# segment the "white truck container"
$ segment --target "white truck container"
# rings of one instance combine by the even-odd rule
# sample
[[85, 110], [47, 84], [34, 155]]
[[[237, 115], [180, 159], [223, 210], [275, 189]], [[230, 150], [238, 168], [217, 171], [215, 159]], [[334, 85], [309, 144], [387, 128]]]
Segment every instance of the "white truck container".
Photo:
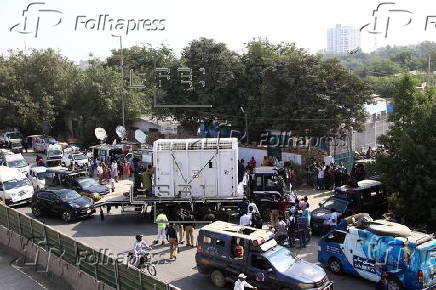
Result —
[[154, 183], [155, 194], [157, 197], [200, 198], [241, 198], [243, 193], [238, 194], [238, 140], [235, 138], [203, 138], [201, 139], [161, 139], [154, 142], [153, 147], [153, 163], [155, 168]]

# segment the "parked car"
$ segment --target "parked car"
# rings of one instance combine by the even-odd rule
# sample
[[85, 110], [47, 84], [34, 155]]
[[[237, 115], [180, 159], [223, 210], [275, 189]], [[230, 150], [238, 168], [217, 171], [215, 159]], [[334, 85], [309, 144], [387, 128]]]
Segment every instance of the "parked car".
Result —
[[73, 178], [75, 179], [71, 179], [70, 188], [74, 189], [75, 190], [82, 195], [87, 196], [91, 198], [95, 201], [96, 201], [100, 200], [103, 196], [109, 193], [109, 188], [103, 185], [100, 185], [95, 179], [89, 178]]
[[73, 179], [77, 178], [81, 177], [80, 176], [79, 172], [75, 172], [67, 169], [65, 168], [47, 168], [45, 175], [45, 181], [46, 187], [60, 187], [62, 188], [69, 187], [72, 182]]
[[40, 217], [44, 215], [49, 214], [61, 217], [65, 222], [69, 222], [75, 219], [90, 216], [95, 212], [94, 203], [91, 198], [86, 197], [79, 194], [76, 191], [68, 189], [62, 189], [60, 190], [42, 190], [35, 193], [32, 198], [32, 212], [35, 217]]
[[22, 155], [22, 154], [17, 153], [19, 154], [6, 154], [1, 157], [0, 164], [2, 166], [6, 166], [12, 168], [18, 169], [22, 174], [23, 172], [26, 176], [29, 174], [30, 170], [30, 166]]
[[318, 250], [318, 260], [336, 274], [345, 273], [361, 277], [373, 281], [379, 281], [383, 272], [387, 273], [388, 290], [409, 289], [434, 289], [436, 285], [436, 241], [433, 236], [418, 232], [410, 231], [407, 227], [397, 224], [378, 220], [368, 223], [368, 228], [350, 226], [347, 231], [335, 230], [320, 238]]
[[45, 184], [46, 184], [45, 180], [46, 172], [47, 168], [42, 166], [36, 166], [38, 167], [33, 167], [30, 169], [30, 173], [29, 178], [31, 180], [34, 190], [36, 190], [37, 191], [45, 188]]
[[33, 148], [35, 152], [42, 152], [46, 154], [49, 145], [57, 144], [58, 143], [54, 138], [47, 136], [42, 136], [34, 138], [33, 144]]
[[61, 161], [61, 165], [68, 168], [82, 169], [86, 169], [88, 165], [88, 157], [84, 154], [83, 153], [65, 152], [63, 156]]
[[17, 205], [29, 202], [34, 192], [33, 188], [31, 183], [27, 177], [17, 169], [4, 166], [0, 166], [0, 200], [4, 201], [6, 205], [12, 206], [13, 205]]
[[328, 226], [326, 221], [329, 219], [332, 208], [338, 213], [341, 218], [347, 217], [354, 214], [363, 212], [373, 214], [378, 211], [382, 211], [386, 208], [387, 202], [387, 196], [382, 183], [376, 180], [363, 180], [358, 182], [358, 186], [353, 188], [347, 185], [335, 188], [335, 194], [322, 203], [319, 204], [319, 208], [312, 211], [311, 216], [311, 226], [313, 233], [319, 233], [324, 234], [330, 230], [330, 227]]
[[[218, 221], [203, 227], [199, 231], [196, 258], [198, 272], [210, 275], [211, 281], [218, 287], [225, 287], [226, 282], [235, 282], [240, 273], [245, 273], [250, 284], [262, 289], [333, 289], [333, 285], [322, 268], [298, 258], [288, 249], [277, 244], [273, 232]], [[242, 245], [243, 250], [236, 250]]]

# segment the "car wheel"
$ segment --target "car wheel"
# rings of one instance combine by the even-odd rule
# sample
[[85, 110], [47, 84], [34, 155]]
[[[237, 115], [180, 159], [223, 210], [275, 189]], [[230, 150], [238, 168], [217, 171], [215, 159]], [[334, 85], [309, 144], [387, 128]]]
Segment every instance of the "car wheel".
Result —
[[393, 277], [388, 277], [387, 282], [387, 289], [390, 290], [402, 290], [403, 288], [401, 283], [397, 278]]
[[42, 216], [41, 211], [38, 206], [34, 205], [32, 205], [32, 214], [37, 218]]
[[337, 258], [330, 258], [328, 262], [328, 267], [330, 271], [337, 275], [338, 275], [342, 274], [343, 270], [342, 266], [340, 262]]
[[71, 212], [70, 212], [66, 210], [66, 212], [65, 210], [62, 214], [62, 218], [64, 221], [68, 223], [69, 222], [72, 220], [72, 216]]
[[221, 288], [225, 287], [226, 283], [225, 278], [221, 271], [217, 270], [215, 270], [211, 273], [210, 277], [213, 284], [218, 287]]

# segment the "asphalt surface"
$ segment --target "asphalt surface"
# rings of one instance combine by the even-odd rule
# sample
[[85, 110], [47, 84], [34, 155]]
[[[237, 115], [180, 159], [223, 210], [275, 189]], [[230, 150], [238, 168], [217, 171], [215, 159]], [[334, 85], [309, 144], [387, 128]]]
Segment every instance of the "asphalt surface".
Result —
[[65, 285], [59, 285], [49, 279], [45, 273], [37, 273], [32, 266], [20, 266], [20, 260], [16, 260], [20, 257], [14, 254], [4, 248], [0, 247], [0, 289], [14, 290], [33, 289], [37, 290], [66, 289]]
[[[157, 232], [156, 225], [146, 221], [139, 215], [123, 213], [118, 209], [113, 208], [109, 214], [105, 214], [105, 219], [101, 220], [98, 214], [86, 219], [66, 224], [58, 217], [45, 217], [40, 220], [65, 234], [102, 252], [111, 253], [115, 256], [120, 253], [125, 254], [132, 249], [135, 235], [142, 234], [146, 243], [151, 244]], [[196, 248], [187, 247], [182, 244], [179, 248], [179, 253], [176, 261], [169, 261], [169, 245], [157, 245], [152, 251], [159, 262], [157, 266], [157, 277], [183, 289], [193, 290], [214, 289], [220, 289], [213, 286], [208, 277], [197, 272], [195, 262]], [[337, 276], [326, 270], [328, 277], [334, 281], [334, 290], [365, 290], [374, 289], [375, 284], [357, 277], [345, 276]], [[297, 248], [292, 250], [298, 257], [317, 264], [317, 244], [319, 237], [314, 236], [306, 248], [301, 249]], [[297, 191], [299, 195], [308, 195], [310, 207], [315, 208], [317, 204], [329, 196], [329, 192], [309, 190]], [[122, 181], [116, 185], [116, 191], [123, 191], [127, 188], [130, 181]], [[33, 218], [29, 207], [20, 207], [19, 211]], [[35, 157], [26, 153], [26, 159], [33, 164]], [[230, 283], [227, 288], [231, 289]]]

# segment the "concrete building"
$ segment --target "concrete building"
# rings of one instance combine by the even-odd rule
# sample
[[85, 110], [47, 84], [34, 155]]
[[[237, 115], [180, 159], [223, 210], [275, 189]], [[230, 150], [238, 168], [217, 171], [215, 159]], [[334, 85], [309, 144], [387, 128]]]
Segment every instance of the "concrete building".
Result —
[[347, 26], [343, 26], [338, 24], [333, 28], [329, 28], [327, 31], [327, 52], [332, 53], [347, 53], [352, 50], [360, 47], [360, 32], [358, 28]]

